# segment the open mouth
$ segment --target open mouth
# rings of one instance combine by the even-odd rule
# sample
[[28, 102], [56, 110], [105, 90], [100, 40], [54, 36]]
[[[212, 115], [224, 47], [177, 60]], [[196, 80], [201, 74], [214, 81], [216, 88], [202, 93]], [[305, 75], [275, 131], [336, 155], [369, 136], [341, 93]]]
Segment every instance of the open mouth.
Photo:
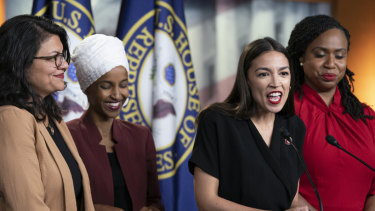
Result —
[[121, 102], [119, 101], [117, 102], [108, 102], [104, 103], [106, 107], [110, 110], [115, 111], [119, 110], [121, 107]]
[[276, 92], [272, 92], [267, 95], [267, 98], [269, 102], [273, 104], [277, 104], [281, 102], [282, 97], [282, 93], [278, 91], [274, 91]]

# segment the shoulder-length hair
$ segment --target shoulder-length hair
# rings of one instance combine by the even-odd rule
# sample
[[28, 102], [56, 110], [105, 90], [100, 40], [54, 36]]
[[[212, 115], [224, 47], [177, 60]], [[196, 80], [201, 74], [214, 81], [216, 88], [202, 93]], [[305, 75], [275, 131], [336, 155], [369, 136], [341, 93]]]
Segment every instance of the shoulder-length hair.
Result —
[[[282, 53], [288, 60], [290, 64], [289, 56], [285, 48], [279, 43], [270, 37], [266, 37], [254, 41], [248, 44], [243, 50], [238, 63], [236, 78], [232, 90], [227, 98], [222, 102], [213, 104], [204, 109], [197, 117], [196, 124], [198, 124], [204, 110], [207, 109], [213, 109], [225, 115], [233, 116], [238, 119], [248, 119], [257, 112], [257, 104], [253, 97], [247, 80], [248, 76], [248, 71], [251, 66], [254, 59], [266, 52], [274, 51]], [[286, 103], [278, 114], [289, 116], [295, 115], [293, 95], [292, 90], [290, 90]], [[291, 80], [291, 88], [294, 84], [294, 74], [290, 65]]]
[[66, 31], [61, 27], [46, 18], [29, 15], [20, 15], [7, 20], [0, 28], [0, 105], [13, 105], [20, 108], [25, 109], [31, 113], [39, 121], [44, 120], [47, 116], [55, 119], [61, 121], [62, 117], [62, 113], [60, 108], [55, 101], [52, 95], [48, 95], [43, 99], [38, 95], [29, 83], [26, 70], [32, 65], [34, 57], [40, 48], [41, 44], [52, 35], [58, 35], [63, 45], [63, 53], [68, 63], [70, 62], [70, 55]]

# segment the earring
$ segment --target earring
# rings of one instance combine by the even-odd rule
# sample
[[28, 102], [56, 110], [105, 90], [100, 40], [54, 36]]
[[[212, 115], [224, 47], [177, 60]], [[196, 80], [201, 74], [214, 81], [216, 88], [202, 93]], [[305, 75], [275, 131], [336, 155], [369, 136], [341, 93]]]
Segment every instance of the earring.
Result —
[[300, 62], [300, 66], [303, 66], [303, 62]]

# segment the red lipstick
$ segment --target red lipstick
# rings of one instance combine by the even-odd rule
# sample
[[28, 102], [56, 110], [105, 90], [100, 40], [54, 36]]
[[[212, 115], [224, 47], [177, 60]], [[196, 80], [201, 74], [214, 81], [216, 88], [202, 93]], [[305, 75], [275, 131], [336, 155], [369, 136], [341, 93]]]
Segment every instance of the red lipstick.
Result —
[[273, 104], [279, 104], [281, 101], [282, 97], [282, 93], [278, 91], [272, 91], [274, 92], [270, 92], [267, 96], [268, 101]]
[[64, 79], [64, 73], [60, 73], [62, 74], [54, 75], [54, 76], [61, 79]]
[[118, 102], [105, 102], [105, 105], [109, 110], [114, 111], [119, 111], [117, 110], [121, 109], [121, 105], [122, 105], [120, 101], [116, 101]]
[[332, 73], [327, 73], [322, 75], [323, 79], [325, 79], [327, 81], [332, 81], [336, 79], [337, 75]]

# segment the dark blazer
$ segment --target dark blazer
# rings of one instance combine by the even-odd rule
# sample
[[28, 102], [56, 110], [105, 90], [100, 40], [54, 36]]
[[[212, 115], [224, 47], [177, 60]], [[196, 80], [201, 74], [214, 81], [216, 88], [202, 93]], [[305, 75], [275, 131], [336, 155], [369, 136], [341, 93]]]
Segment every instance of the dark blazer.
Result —
[[[133, 210], [138, 210], [144, 206], [154, 206], [160, 209], [164, 209], [161, 203], [161, 197], [158, 182], [156, 163], [156, 153], [153, 139], [150, 130], [146, 127], [138, 125], [117, 119], [115, 119], [112, 128], [112, 133], [115, 144], [114, 148], [124, 176], [125, 180], [132, 202]], [[94, 203], [112, 205], [114, 205], [114, 195], [112, 173], [110, 164], [105, 147], [99, 144], [102, 138], [98, 129], [89, 115], [85, 112], [80, 119], [73, 120], [67, 123], [81, 157], [88, 171], [93, 199]]]

